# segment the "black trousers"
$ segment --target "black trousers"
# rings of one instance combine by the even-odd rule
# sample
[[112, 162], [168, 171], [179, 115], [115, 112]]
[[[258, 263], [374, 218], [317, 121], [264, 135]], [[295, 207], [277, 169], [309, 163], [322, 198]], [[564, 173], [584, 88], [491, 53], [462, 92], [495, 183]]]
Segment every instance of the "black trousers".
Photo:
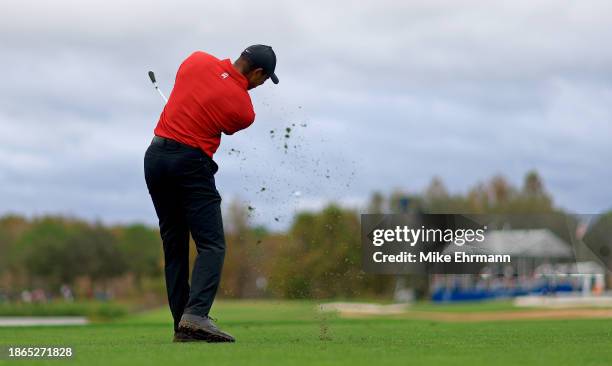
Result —
[[[215, 186], [214, 175], [218, 168], [215, 162], [200, 150], [169, 139], [155, 137], [145, 154], [144, 165], [146, 183], [158, 217], [165, 261], [165, 277], [169, 304], [174, 320], [174, 327], [176, 331], [183, 312], [207, 317], [219, 286], [225, 251], [225, 242], [220, 205], [221, 198]], [[191, 277], [191, 288], [189, 284], [189, 236], [190, 232], [196, 245], [197, 255]]]

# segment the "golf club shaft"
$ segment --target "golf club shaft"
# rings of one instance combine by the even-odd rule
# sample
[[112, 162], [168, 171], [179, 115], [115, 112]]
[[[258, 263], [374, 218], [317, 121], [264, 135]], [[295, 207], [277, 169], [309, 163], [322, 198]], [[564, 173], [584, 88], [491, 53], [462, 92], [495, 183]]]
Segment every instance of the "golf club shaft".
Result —
[[160, 89], [156, 84], [154, 84], [155, 88], [158, 92], [162, 98], [167, 104], [168, 100], [161, 90]]
[[155, 75], [153, 71], [149, 71], [148, 74], [149, 77], [151, 81], [155, 88], [158, 92], [162, 98], [166, 103], [169, 101], [157, 85]]

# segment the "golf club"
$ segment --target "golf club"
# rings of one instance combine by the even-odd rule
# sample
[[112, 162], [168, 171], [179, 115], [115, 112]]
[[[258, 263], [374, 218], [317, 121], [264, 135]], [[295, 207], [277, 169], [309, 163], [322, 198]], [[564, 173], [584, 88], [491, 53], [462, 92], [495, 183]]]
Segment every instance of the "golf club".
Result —
[[153, 71], [149, 71], [148, 74], [151, 81], [153, 85], [158, 92], [162, 98], [167, 104], [168, 100], [161, 90], [159, 88], [156, 82], [156, 80], [155, 75]]

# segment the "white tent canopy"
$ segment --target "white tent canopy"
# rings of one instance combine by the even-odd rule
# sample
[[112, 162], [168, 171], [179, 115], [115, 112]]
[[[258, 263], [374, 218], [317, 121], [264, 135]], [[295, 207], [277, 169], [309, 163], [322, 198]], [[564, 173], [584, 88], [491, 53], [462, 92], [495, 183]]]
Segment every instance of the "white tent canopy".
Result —
[[485, 233], [485, 239], [482, 243], [472, 244], [467, 244], [460, 247], [453, 245], [449, 245], [444, 251], [445, 254], [460, 251], [467, 253], [482, 254], [506, 254], [514, 257], [537, 258], [570, 258], [574, 255], [571, 247], [548, 229], [529, 229], [525, 230], [492, 230]]

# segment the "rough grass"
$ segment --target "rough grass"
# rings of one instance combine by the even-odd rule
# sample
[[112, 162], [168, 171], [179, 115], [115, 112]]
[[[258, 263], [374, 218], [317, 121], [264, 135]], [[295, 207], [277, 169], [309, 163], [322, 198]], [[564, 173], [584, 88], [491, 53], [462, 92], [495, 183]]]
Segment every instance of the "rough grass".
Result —
[[56, 301], [42, 304], [32, 303], [0, 303], [0, 316], [85, 316], [94, 321], [107, 320], [119, 318], [128, 314], [129, 306], [111, 302], [70, 302]]
[[[168, 309], [162, 309], [122, 319], [111, 323], [69, 327], [0, 328], [0, 345], [48, 345], [73, 346], [76, 355], [73, 364], [102, 365], [244, 365], [436, 365], [609, 365], [612, 358], [612, 320], [576, 320], [452, 323], [419, 320], [379, 318], [367, 319], [341, 319], [332, 315], [321, 316], [315, 312], [315, 304], [306, 302], [219, 302], [213, 309], [221, 327], [236, 336], [238, 341], [234, 344], [171, 344], [172, 328]], [[58, 365], [57, 360], [36, 360], [37, 365], [47, 364]], [[471, 305], [471, 312], [479, 308], [475, 305]]]

